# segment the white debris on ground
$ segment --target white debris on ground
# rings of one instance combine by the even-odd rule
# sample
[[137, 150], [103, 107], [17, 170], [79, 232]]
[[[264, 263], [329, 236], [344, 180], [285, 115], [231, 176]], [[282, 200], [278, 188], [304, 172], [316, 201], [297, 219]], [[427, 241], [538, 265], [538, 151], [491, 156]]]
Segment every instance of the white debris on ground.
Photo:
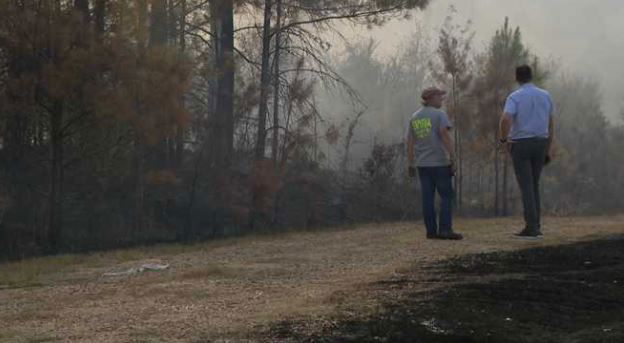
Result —
[[163, 271], [169, 268], [169, 264], [148, 263], [140, 265], [139, 267], [133, 267], [122, 271], [116, 272], [111, 272], [105, 273], [101, 276], [107, 277], [111, 277], [128, 276], [142, 273], [146, 271]]
[[433, 333], [440, 334], [445, 334], [448, 332], [438, 326], [435, 319], [430, 319], [432, 320], [426, 320], [421, 322], [420, 324], [422, 325], [428, 330]]

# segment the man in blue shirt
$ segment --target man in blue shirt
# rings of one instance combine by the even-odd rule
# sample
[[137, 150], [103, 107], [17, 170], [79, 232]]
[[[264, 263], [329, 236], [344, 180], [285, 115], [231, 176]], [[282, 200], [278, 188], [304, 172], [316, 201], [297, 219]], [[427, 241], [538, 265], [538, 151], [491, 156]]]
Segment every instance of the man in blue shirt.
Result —
[[527, 64], [516, 68], [516, 79], [520, 87], [508, 96], [500, 123], [500, 137], [501, 142], [511, 154], [515, 173], [522, 195], [524, 209], [525, 227], [517, 236], [525, 238], [538, 238], [542, 236], [541, 229], [540, 175], [545, 164], [554, 157], [553, 142], [554, 137], [553, 104], [548, 92], [535, 86], [532, 82], [532, 69]]

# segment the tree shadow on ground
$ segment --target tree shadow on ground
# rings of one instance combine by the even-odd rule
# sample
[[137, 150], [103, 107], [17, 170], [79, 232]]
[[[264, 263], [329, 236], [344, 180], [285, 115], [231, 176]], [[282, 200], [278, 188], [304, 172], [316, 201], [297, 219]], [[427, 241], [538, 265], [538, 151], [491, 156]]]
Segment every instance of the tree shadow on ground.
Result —
[[[427, 266], [430, 277], [427, 281], [440, 284], [432, 291], [408, 291], [423, 279], [415, 275], [422, 272], [422, 268], [416, 268], [400, 277], [375, 284], [373, 288], [383, 288], [387, 290], [404, 290], [400, 296], [384, 298], [382, 309], [367, 318], [349, 318], [341, 314], [331, 321], [332, 325], [313, 325], [303, 322], [283, 322], [271, 329], [269, 340], [291, 342], [595, 342], [624, 342], [624, 234], [595, 241], [560, 246], [534, 248], [513, 252], [504, 252], [470, 255]], [[303, 328], [316, 327], [312, 332]]]

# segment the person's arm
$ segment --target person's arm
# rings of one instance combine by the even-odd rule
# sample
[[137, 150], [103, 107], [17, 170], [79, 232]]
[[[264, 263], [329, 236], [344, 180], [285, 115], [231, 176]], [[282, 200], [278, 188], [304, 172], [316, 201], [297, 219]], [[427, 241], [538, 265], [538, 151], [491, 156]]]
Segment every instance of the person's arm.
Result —
[[453, 144], [450, 133], [451, 127], [447, 126], [442, 126], [438, 129], [438, 133], [441, 139], [444, 148], [448, 154], [450, 161], [451, 175], [454, 176], [456, 172], [455, 156]]
[[407, 155], [408, 167], [413, 167], [414, 165], [414, 155], [415, 151], [414, 150], [415, 140], [412, 132], [410, 129], [407, 135], [407, 143], [406, 141], [407, 147]]
[[551, 160], [555, 157], [556, 152], [554, 142], [554, 138], [555, 134], [554, 129], [554, 119], [553, 115], [550, 115], [549, 122], [549, 127], [548, 150], [548, 154]]
[[555, 134], [554, 125], [555, 107], [550, 96], [547, 97], [550, 103], [549, 119], [548, 130], [549, 135], [548, 138], [548, 147], [547, 151], [548, 161], [554, 160], [556, 152], [554, 142]]
[[450, 134], [450, 130], [454, 127], [453, 126], [448, 117], [446, 113], [442, 112], [439, 118], [440, 121], [438, 131], [437, 133], [440, 138], [444, 148], [450, 158], [452, 165], [454, 161], [454, 145]]
[[504, 141], [508, 139], [509, 134], [512, 123], [513, 122], [512, 115], [506, 112], [504, 112], [501, 117], [500, 119], [499, 126], [499, 140]]
[[446, 126], [440, 126], [439, 130], [438, 128], [438, 133], [441, 139], [444, 148], [448, 154], [451, 161], [452, 162], [454, 162], [454, 149], [453, 144], [450, 133], [450, 127]]
[[517, 104], [510, 94], [510, 96], [508, 96], [504, 106], [503, 112], [500, 119], [499, 124], [499, 138], [500, 142], [504, 143], [507, 151], [510, 152], [511, 150], [511, 145], [508, 139], [513, 122], [514, 118], [517, 113]]
[[406, 141], [406, 147], [408, 167], [407, 169], [408, 177], [413, 177], [416, 175], [414, 163], [415, 155], [415, 146], [416, 140], [414, 136], [413, 130], [411, 126], [411, 120], [407, 129], [405, 143]]

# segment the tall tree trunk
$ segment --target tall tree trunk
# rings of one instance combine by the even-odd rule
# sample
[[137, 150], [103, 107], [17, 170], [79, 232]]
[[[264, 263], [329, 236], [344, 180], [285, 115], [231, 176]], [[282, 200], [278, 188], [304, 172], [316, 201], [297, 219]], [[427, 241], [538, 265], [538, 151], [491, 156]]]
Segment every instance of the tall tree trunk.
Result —
[[[152, 6], [149, 16], [149, 48], [164, 48], [168, 43], [168, 34], [169, 34], [167, 22], [167, 0], [150, 0]], [[149, 169], [167, 169], [171, 167], [170, 144], [169, 137], [160, 139], [155, 146], [145, 146], [147, 157], [147, 164]], [[152, 51], [151, 53], [156, 53]]]
[[[293, 114], [293, 104], [290, 100], [286, 105], [286, 113], [285, 120], [283, 125], [284, 129], [284, 138], [282, 142], [279, 155], [280, 155], [280, 159], [279, 168], [283, 169], [289, 157], [290, 153], [288, 137], [290, 136], [290, 127], [291, 121]], [[289, 96], [286, 97], [289, 98]]]
[[81, 13], [87, 21], [90, 17], [89, 2], [89, 0], [74, 0], [74, 8]]
[[200, 166], [203, 161], [206, 144], [201, 145], [197, 158], [195, 161], [193, 177], [189, 194], [189, 199], [187, 211], [186, 216], [186, 224], [182, 231], [178, 231], [178, 240], [188, 241], [192, 239], [195, 235], [194, 222], [193, 220], [197, 189], [197, 185], [200, 177]]
[[142, 234], [144, 226], [144, 221], [145, 183], [144, 179], [145, 169], [144, 146], [141, 135], [138, 132], [135, 141], [135, 205], [134, 237], [135, 241]]
[[[145, 190], [144, 179], [145, 169], [144, 164], [145, 154], [144, 141], [143, 135], [139, 132], [135, 132], [134, 152], [135, 166], [135, 187], [134, 230], [133, 234], [135, 239], [142, 233], [144, 224], [144, 198]], [[138, 25], [137, 38], [139, 67], [140, 68], [145, 55], [146, 44], [148, 39], [147, 30], [147, 0], [138, 0]], [[140, 103], [139, 94], [135, 94], [135, 104], [137, 113], [142, 113], [142, 107]]]
[[508, 203], [509, 199], [508, 184], [508, 166], [509, 158], [508, 154], [505, 154], [504, 158], [503, 171], [503, 182], [502, 191], [503, 201], [502, 206], [503, 216], [508, 216], [509, 214], [509, 210]]
[[105, 27], [106, 8], [107, 0], [96, 0], [94, 10], [94, 19], [96, 31], [98, 35], [102, 35], [104, 33]]
[[261, 84], [258, 115], [258, 130], [254, 156], [256, 160], [261, 160], [265, 158], [266, 135], [267, 100], [270, 89], [270, 73], [269, 62], [270, 52], [271, 30], [272, 0], [265, 0], [264, 18], [263, 37], [261, 73]]
[[167, 14], [167, 23], [168, 39], [171, 45], [175, 45], [179, 35], [177, 31], [177, 19], [175, 11], [174, 0], [167, 0], [167, 7], [168, 5]]
[[478, 176], [477, 193], [477, 194], [481, 195], [479, 197], [479, 203], [483, 206], [484, 203], [485, 205], [484, 196], [486, 193], [483, 189], [483, 168], [479, 168], [481, 167], [477, 168], [478, 172]]
[[[458, 155], [458, 176], [459, 180], [458, 185], [459, 189], [457, 190], [458, 194], [458, 206], [461, 213], [463, 207], [464, 191], [464, 177], [465, 179], [464, 171], [464, 167], [463, 144], [463, 137], [461, 132], [458, 138], [460, 142], [459, 146]], [[458, 128], [459, 130], [459, 125]]]
[[214, 32], [216, 37], [215, 48], [215, 57], [216, 67], [218, 74], [215, 110], [216, 119], [213, 126], [213, 139], [216, 141], [212, 144], [213, 148], [214, 165], [218, 170], [228, 168], [233, 150], [233, 139], [234, 131], [233, 114], [234, 108], [233, 104], [234, 98], [234, 73], [235, 69], [234, 58], [234, 12], [232, 0], [222, 0], [211, 3], [214, 21]]
[[148, 7], [147, 0], [137, 0], [138, 13], [137, 32], [137, 41], [140, 58], [144, 57], [146, 45], [148, 41], [147, 21], [148, 11]]
[[273, 128], [272, 151], [272, 160], [277, 167], [279, 138], [279, 110], [280, 104], [279, 100], [280, 92], [280, 64], [281, 42], [281, 32], [282, 10], [282, 0], [276, 0], [277, 13], [276, 22], [274, 65], [274, 77], [273, 81], [274, 85], [273, 114]]
[[[499, 178], [500, 171], [499, 162], [499, 154], [495, 147], [494, 150], [494, 172], [495, 176], [494, 181], [494, 205], [493, 209], [494, 213], [494, 216], [499, 216], [500, 212], [499, 211], [499, 206], [500, 202], [499, 195], [500, 194], [499, 189], [499, 183], [500, 185]], [[496, 132], [494, 135], [494, 142], [496, 142]]]
[[[186, 51], [186, 36], [185, 29], [186, 31], [187, 0], [180, 0], [180, 14], [178, 30], [178, 47], [181, 55], [183, 56]], [[177, 169], [182, 165], [184, 158], [184, 138], [185, 134], [184, 129], [180, 126], [178, 126], [176, 131], [175, 142], [175, 164]], [[181, 100], [182, 106], [185, 106], [185, 99], [183, 95]]]
[[[166, 12], [166, 21], [167, 41], [169, 46], [174, 47], [178, 38], [177, 29], [177, 22], [175, 13], [174, 2], [171, 0], [165, 0]], [[173, 134], [166, 139], [167, 159], [167, 168], [174, 170], [178, 168], [178, 161], [176, 148], [177, 147], [178, 128], [176, 124], [173, 128]], [[183, 97], [181, 97], [182, 101]]]
[[[79, 14], [81, 18], [81, 25], [86, 29], [77, 30], [76, 35], [76, 40], [75, 44], [79, 47], [85, 47], [89, 44], [88, 29], [87, 29], [90, 24], [90, 17], [89, 0], [74, 0], [74, 8]], [[78, 98], [83, 98], [79, 93]]]
[[[200, 146], [200, 152], [195, 164], [193, 182], [192, 180], [191, 188], [186, 216], [186, 224], [178, 233], [178, 240], [189, 241], [194, 234], [194, 229], [193, 220], [195, 200], [196, 196], [197, 182], [199, 178], [199, 172], [201, 161], [202, 163], [205, 148], [205, 144]], [[180, 0], [180, 13], [178, 31], [178, 48], [181, 55], [184, 56], [186, 49], [186, 32], [187, 0]], [[179, 124], [176, 130], [175, 143], [176, 147], [175, 162], [176, 168], [180, 168], [182, 166], [184, 159], [184, 141], [185, 131]], [[185, 99], [183, 94], [181, 100], [183, 106], [185, 106]]]
[[347, 177], [349, 158], [350, 154], [350, 150], [353, 138], [355, 135], [355, 130], [361, 118], [364, 115], [365, 111], [360, 111], [349, 124], [346, 136], [345, 137], [345, 152], [341, 164], [341, 172], [343, 180], [343, 184], [346, 183]]
[[[213, 190], [211, 197], [214, 222], [214, 229], [221, 225], [227, 218], [230, 205], [230, 190], [227, 182], [233, 151], [233, 142], [234, 130], [233, 113], [235, 64], [234, 57], [234, 9], [233, 0], [218, 0], [211, 2], [210, 7], [213, 20], [213, 28], [215, 43], [215, 67], [217, 71], [216, 90], [214, 100], [214, 119], [211, 123], [210, 132], [212, 137], [205, 142], [210, 144], [208, 151], [211, 157], [210, 183]], [[223, 230], [222, 226], [217, 229]]]
[[50, 159], [51, 163], [50, 168], [49, 197], [49, 214], [48, 235], [49, 253], [58, 253], [60, 250], [62, 230], [63, 208], [62, 204], [63, 198], [63, 135], [62, 130], [64, 109], [62, 101], [55, 100], [50, 115]]
[[149, 43], [151, 47], [160, 46], [167, 44], [168, 31], [167, 18], [167, 5], [166, 0], [151, 0], [152, 5], [151, 10], [149, 29], [150, 34], [149, 37]]
[[[456, 159], [454, 163], [458, 162], [461, 158], [460, 145], [460, 120], [458, 112], [458, 105], [457, 86], [456, 82], [457, 76], [452, 74], [452, 91], [453, 113], [455, 123], [454, 136], [454, 140]], [[456, 207], [458, 211], [461, 211], [460, 184], [460, 180], [461, 170], [457, 164], [457, 174], [454, 179], [455, 201], [457, 206]]]
[[[272, 152], [272, 159], [275, 173], [279, 176], [278, 163], [279, 137], [280, 127], [279, 129], [280, 97], [280, 78], [281, 36], [282, 14], [282, 0], [276, 0], [276, 11], [275, 42], [274, 65], [273, 88], [274, 95], [273, 100], [273, 111]], [[274, 226], [278, 224], [279, 208], [279, 189], [275, 194], [273, 201], [273, 212], [271, 221], [271, 225]]]
[[[49, 206], [48, 241], [48, 249], [50, 253], [59, 253], [61, 246], [61, 240], [63, 228], [63, 202], [64, 194], [63, 190], [64, 174], [64, 158], [63, 154], [64, 146], [63, 138], [64, 102], [62, 99], [54, 99], [49, 114], [50, 142]], [[90, 17], [89, 0], [74, 0], [74, 7], [82, 16], [83, 24], [88, 24]], [[50, 41], [50, 46], [52, 53], [52, 62], [57, 63], [57, 48]], [[76, 43], [80, 46], [86, 44], [84, 33], [79, 33]], [[60, 15], [60, 0], [55, 3], [55, 9]]]
[[267, 214], [263, 212], [262, 204], [265, 202], [266, 193], [259, 183], [264, 182], [260, 178], [265, 172], [267, 166], [264, 162], [265, 157], [266, 139], [266, 124], [268, 105], [268, 100], [271, 84], [270, 56], [271, 32], [272, 0], [265, 0], [262, 48], [261, 76], [260, 97], [259, 101], [257, 137], [254, 154], [254, 183], [252, 186], [252, 208], [250, 220], [250, 228], [255, 229], [258, 221]]

